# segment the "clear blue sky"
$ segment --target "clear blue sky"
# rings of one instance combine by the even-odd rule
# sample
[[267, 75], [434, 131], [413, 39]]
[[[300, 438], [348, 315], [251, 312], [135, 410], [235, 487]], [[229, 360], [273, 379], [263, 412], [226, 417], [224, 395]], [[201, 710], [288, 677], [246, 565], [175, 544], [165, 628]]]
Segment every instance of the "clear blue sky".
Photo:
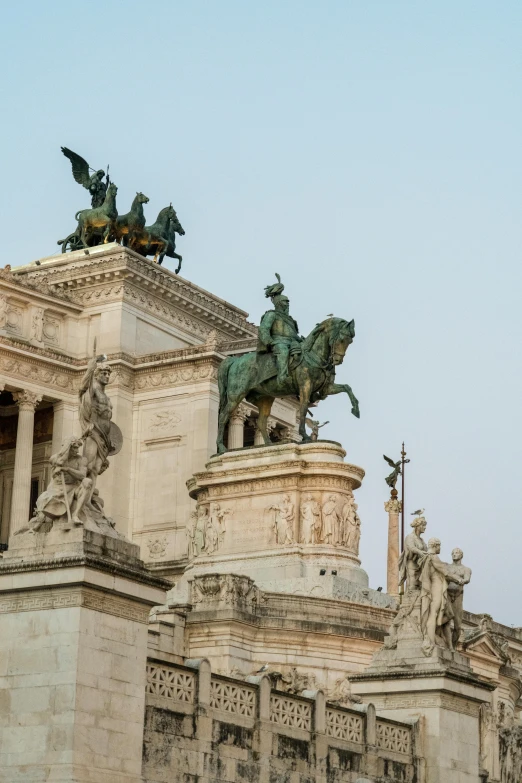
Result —
[[262, 290], [280, 271], [303, 333], [331, 312], [356, 321], [356, 338], [337, 377], [352, 384], [361, 404], [361, 421], [350, 416], [348, 401], [339, 396], [322, 404], [319, 416], [332, 422], [322, 433], [345, 444], [349, 460], [364, 467], [368, 474], [358, 495], [363, 526], [362, 557], [373, 587], [385, 584], [387, 468], [381, 454], [398, 455], [403, 438], [412, 461], [408, 469], [407, 512], [425, 505], [429, 536], [440, 536], [446, 560], [455, 544], [461, 546], [474, 577], [465, 597], [468, 609], [489, 612], [506, 624], [522, 625], [520, 574], [522, 511], [520, 480], [522, 461], [521, 273], [522, 3], [490, 0], [283, 2], [133, 2], [51, 2], [5, 3], [2, 13], [2, 263], [18, 264], [55, 252], [57, 240], [74, 228], [74, 212], [87, 204], [59, 148], [63, 144], [84, 155], [95, 168], [110, 164], [121, 212], [126, 212], [137, 189], [149, 195], [148, 218], [172, 200], [187, 234], [178, 242], [185, 277], [248, 310], [256, 321], [267, 305]]

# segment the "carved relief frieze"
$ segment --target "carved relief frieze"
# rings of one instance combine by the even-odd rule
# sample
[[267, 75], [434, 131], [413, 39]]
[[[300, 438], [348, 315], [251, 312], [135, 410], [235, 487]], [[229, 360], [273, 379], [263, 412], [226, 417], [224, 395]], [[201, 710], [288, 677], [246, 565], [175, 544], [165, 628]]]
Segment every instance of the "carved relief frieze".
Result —
[[190, 382], [196, 382], [204, 380], [210, 380], [217, 381], [217, 377], [218, 367], [209, 362], [205, 363], [198, 363], [182, 365], [168, 370], [152, 369], [146, 372], [142, 372], [138, 371], [135, 381], [135, 388], [139, 390], [163, 388], [168, 388], [174, 386], [180, 386]]
[[143, 623], [147, 623], [150, 609], [135, 602], [83, 587], [57, 589], [50, 590], [34, 590], [24, 593], [13, 594], [0, 598], [0, 614], [15, 613], [26, 611], [47, 610], [81, 606], [86, 608]]
[[0, 352], [0, 372], [13, 378], [22, 383], [22, 381], [31, 381], [35, 383], [53, 387], [65, 391], [74, 391], [74, 372], [68, 373], [43, 365], [39, 365], [28, 360], [13, 357], [6, 350], [5, 354]]

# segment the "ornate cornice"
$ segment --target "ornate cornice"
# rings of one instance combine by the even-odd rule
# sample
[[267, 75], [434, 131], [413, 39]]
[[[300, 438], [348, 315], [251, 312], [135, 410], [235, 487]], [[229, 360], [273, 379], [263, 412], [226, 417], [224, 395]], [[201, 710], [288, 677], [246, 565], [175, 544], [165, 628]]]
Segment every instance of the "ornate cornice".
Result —
[[74, 309], [79, 309], [76, 305], [74, 307], [72, 298], [67, 291], [51, 283], [48, 276], [44, 273], [36, 280], [13, 273], [10, 265], [6, 265], [4, 268], [0, 268], [0, 283], [20, 289], [25, 293], [35, 293], [46, 298], [49, 297], [59, 300], [61, 307], [65, 301], [69, 305], [73, 305]]
[[32, 286], [44, 278], [59, 289], [65, 290], [72, 299], [86, 305], [98, 301], [110, 301], [111, 297], [129, 299], [139, 306], [147, 306], [166, 316], [180, 310], [185, 311], [192, 330], [192, 321], [200, 322], [201, 335], [207, 335], [212, 329], [220, 330], [228, 340], [234, 333], [239, 338], [254, 337], [257, 329], [246, 321], [247, 313], [217, 297], [213, 296], [199, 287], [127, 249], [115, 244], [88, 256], [81, 252], [67, 254], [66, 260], [59, 257], [49, 259], [38, 267], [26, 267], [19, 270], [17, 276], [25, 276]]

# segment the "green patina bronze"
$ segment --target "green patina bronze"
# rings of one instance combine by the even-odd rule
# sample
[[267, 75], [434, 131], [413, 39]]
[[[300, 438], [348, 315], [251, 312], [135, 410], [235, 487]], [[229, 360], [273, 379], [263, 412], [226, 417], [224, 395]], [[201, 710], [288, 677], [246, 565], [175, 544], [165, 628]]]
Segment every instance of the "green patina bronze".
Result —
[[117, 189], [104, 170], [92, 171], [86, 160], [66, 147], [62, 147], [63, 154], [71, 161], [73, 175], [76, 181], [88, 190], [91, 195], [92, 208], [76, 212], [78, 224], [75, 230], [66, 237], [58, 241], [64, 254], [67, 250], [75, 251], [114, 241], [129, 247], [144, 257], [154, 255], [153, 261], [162, 264], [165, 255], [178, 260], [178, 266], [174, 273], [178, 274], [181, 268], [182, 256], [175, 252], [176, 234], [185, 235], [172, 204], [161, 210], [155, 223], [147, 227], [142, 204], [148, 203], [149, 198], [139, 191], [133, 201], [130, 212], [124, 215], [118, 215], [116, 204]]
[[136, 234], [144, 229], [145, 225], [145, 219], [143, 205], [149, 202], [149, 197], [138, 191], [132, 203], [130, 212], [124, 215], [118, 215], [115, 225], [115, 241], [120, 242], [125, 246], [131, 244]]
[[335, 367], [342, 363], [347, 349], [355, 337], [354, 320], [348, 322], [339, 318], [330, 317], [315, 327], [307, 338], [299, 336], [297, 322], [289, 315], [289, 300], [283, 293], [284, 287], [277, 274], [278, 283], [265, 289], [265, 295], [271, 299], [274, 307], [263, 315], [259, 330], [258, 350], [238, 357], [228, 357], [220, 366], [218, 376], [220, 398], [217, 446], [218, 453], [225, 453], [224, 434], [225, 428], [233, 412], [244, 399], [256, 405], [259, 410], [258, 429], [262, 433], [266, 446], [271, 443], [267, 430], [267, 420], [275, 398], [294, 397], [299, 398], [299, 432], [304, 442], [311, 441], [305, 426], [307, 410], [311, 403], [342, 392], [348, 394], [352, 405], [352, 414], [359, 418], [359, 404], [349, 385], [335, 383]]

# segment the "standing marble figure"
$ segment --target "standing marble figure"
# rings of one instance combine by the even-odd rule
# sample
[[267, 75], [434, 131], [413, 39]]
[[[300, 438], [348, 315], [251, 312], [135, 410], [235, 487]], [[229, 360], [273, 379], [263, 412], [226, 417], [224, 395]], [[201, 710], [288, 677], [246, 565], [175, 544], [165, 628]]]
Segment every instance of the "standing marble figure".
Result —
[[428, 552], [424, 559], [420, 575], [421, 589], [421, 628], [424, 640], [422, 646], [424, 654], [429, 656], [438, 642], [437, 636], [441, 636], [441, 642], [445, 642], [445, 646], [450, 650], [454, 650], [450, 622], [454, 617], [452, 602], [448, 595], [448, 584], [451, 580], [459, 586], [463, 586], [465, 580], [453, 571], [451, 566], [441, 561], [439, 557], [441, 543], [439, 539], [433, 538], [428, 541]]
[[470, 582], [472, 573], [471, 569], [462, 564], [463, 554], [462, 550], [458, 547], [452, 550], [452, 557], [453, 563], [449, 568], [450, 575], [454, 575], [463, 580], [460, 584], [452, 580], [448, 586], [448, 595], [452, 604], [453, 618], [453, 623], [452, 638], [453, 646], [456, 650], [462, 628], [463, 612], [463, 605], [464, 585]]
[[109, 365], [105, 362], [106, 356], [99, 357], [95, 355], [96, 345], [94, 345], [94, 354], [88, 364], [79, 392], [80, 403], [79, 410], [79, 415], [84, 443], [83, 455], [87, 461], [87, 476], [91, 481], [91, 489], [86, 504], [92, 506], [92, 497], [95, 489], [98, 476], [109, 467], [108, 457], [118, 452], [121, 447], [123, 438], [120, 430], [112, 421], [112, 404], [105, 391], [110, 379], [111, 370]]
[[427, 551], [427, 546], [421, 535], [426, 529], [426, 519], [422, 516], [418, 516], [410, 523], [413, 530], [406, 538], [404, 544], [404, 548], [399, 560], [399, 584], [402, 585], [406, 580], [408, 592], [419, 587], [419, 580], [422, 564]]

